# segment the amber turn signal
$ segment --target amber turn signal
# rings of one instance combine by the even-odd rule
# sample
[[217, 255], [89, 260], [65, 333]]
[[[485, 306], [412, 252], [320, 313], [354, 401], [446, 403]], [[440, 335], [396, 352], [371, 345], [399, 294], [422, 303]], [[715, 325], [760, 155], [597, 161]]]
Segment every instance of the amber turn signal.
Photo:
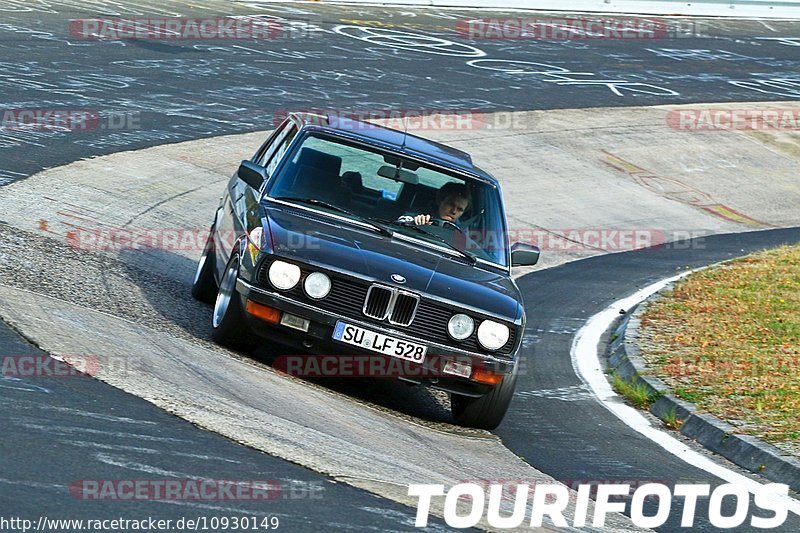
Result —
[[246, 305], [246, 310], [249, 314], [273, 324], [277, 324], [279, 322], [281, 313], [278, 309], [272, 308], [255, 302], [251, 300], [247, 300]]
[[472, 380], [491, 385], [497, 385], [503, 380], [504, 374], [492, 372], [481, 368], [477, 368], [473, 370]]

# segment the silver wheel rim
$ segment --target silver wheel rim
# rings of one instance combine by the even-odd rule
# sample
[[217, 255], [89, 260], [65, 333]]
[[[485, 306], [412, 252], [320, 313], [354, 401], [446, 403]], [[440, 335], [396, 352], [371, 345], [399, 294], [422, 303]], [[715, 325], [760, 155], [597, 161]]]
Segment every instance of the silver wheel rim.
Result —
[[221, 281], [218, 293], [216, 298], [213, 319], [213, 327], [218, 328], [228, 309], [234, 291], [237, 274], [237, 266], [235, 261], [227, 269]]

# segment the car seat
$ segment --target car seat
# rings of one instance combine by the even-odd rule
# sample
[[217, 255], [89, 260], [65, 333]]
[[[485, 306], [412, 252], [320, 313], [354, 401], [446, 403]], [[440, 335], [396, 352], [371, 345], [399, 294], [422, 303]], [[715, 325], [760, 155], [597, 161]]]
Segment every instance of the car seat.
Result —
[[339, 182], [339, 174], [342, 164], [342, 158], [307, 147], [301, 149], [298, 159], [293, 165], [296, 170], [291, 186], [292, 195], [299, 197], [315, 198], [325, 201], [337, 201], [332, 196]]

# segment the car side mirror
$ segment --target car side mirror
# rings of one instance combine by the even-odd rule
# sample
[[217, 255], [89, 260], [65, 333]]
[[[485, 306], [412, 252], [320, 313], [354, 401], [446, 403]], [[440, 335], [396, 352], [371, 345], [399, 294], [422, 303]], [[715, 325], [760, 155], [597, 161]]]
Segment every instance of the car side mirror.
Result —
[[536, 246], [526, 244], [517, 242], [511, 245], [511, 260], [512, 266], [532, 266], [538, 263], [540, 255], [540, 249]]
[[268, 175], [266, 169], [263, 167], [250, 161], [244, 160], [241, 163], [237, 173], [238, 177], [254, 189], [259, 191], [264, 182], [268, 179]]

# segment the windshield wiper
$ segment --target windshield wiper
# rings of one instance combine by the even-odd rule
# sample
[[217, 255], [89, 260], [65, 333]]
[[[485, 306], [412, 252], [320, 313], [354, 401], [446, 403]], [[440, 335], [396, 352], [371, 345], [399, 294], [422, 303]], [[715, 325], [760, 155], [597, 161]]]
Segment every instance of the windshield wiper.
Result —
[[382, 234], [390, 237], [393, 236], [393, 231], [381, 224], [379, 224], [373, 219], [367, 218], [354, 213], [330, 203], [313, 198], [300, 198], [284, 196], [273, 198], [282, 201], [290, 201], [318, 206], [324, 207], [352, 217], [361, 222], [367, 224], [375, 229]]
[[405, 224], [394, 221], [378, 220], [381, 222], [399, 226], [406, 228], [409, 228], [420, 233], [427, 235], [433, 238], [459, 253], [468, 260], [470, 264], [474, 266], [477, 261], [477, 257], [470, 253], [453, 245], [445, 239], [419, 226], [415, 225]]

